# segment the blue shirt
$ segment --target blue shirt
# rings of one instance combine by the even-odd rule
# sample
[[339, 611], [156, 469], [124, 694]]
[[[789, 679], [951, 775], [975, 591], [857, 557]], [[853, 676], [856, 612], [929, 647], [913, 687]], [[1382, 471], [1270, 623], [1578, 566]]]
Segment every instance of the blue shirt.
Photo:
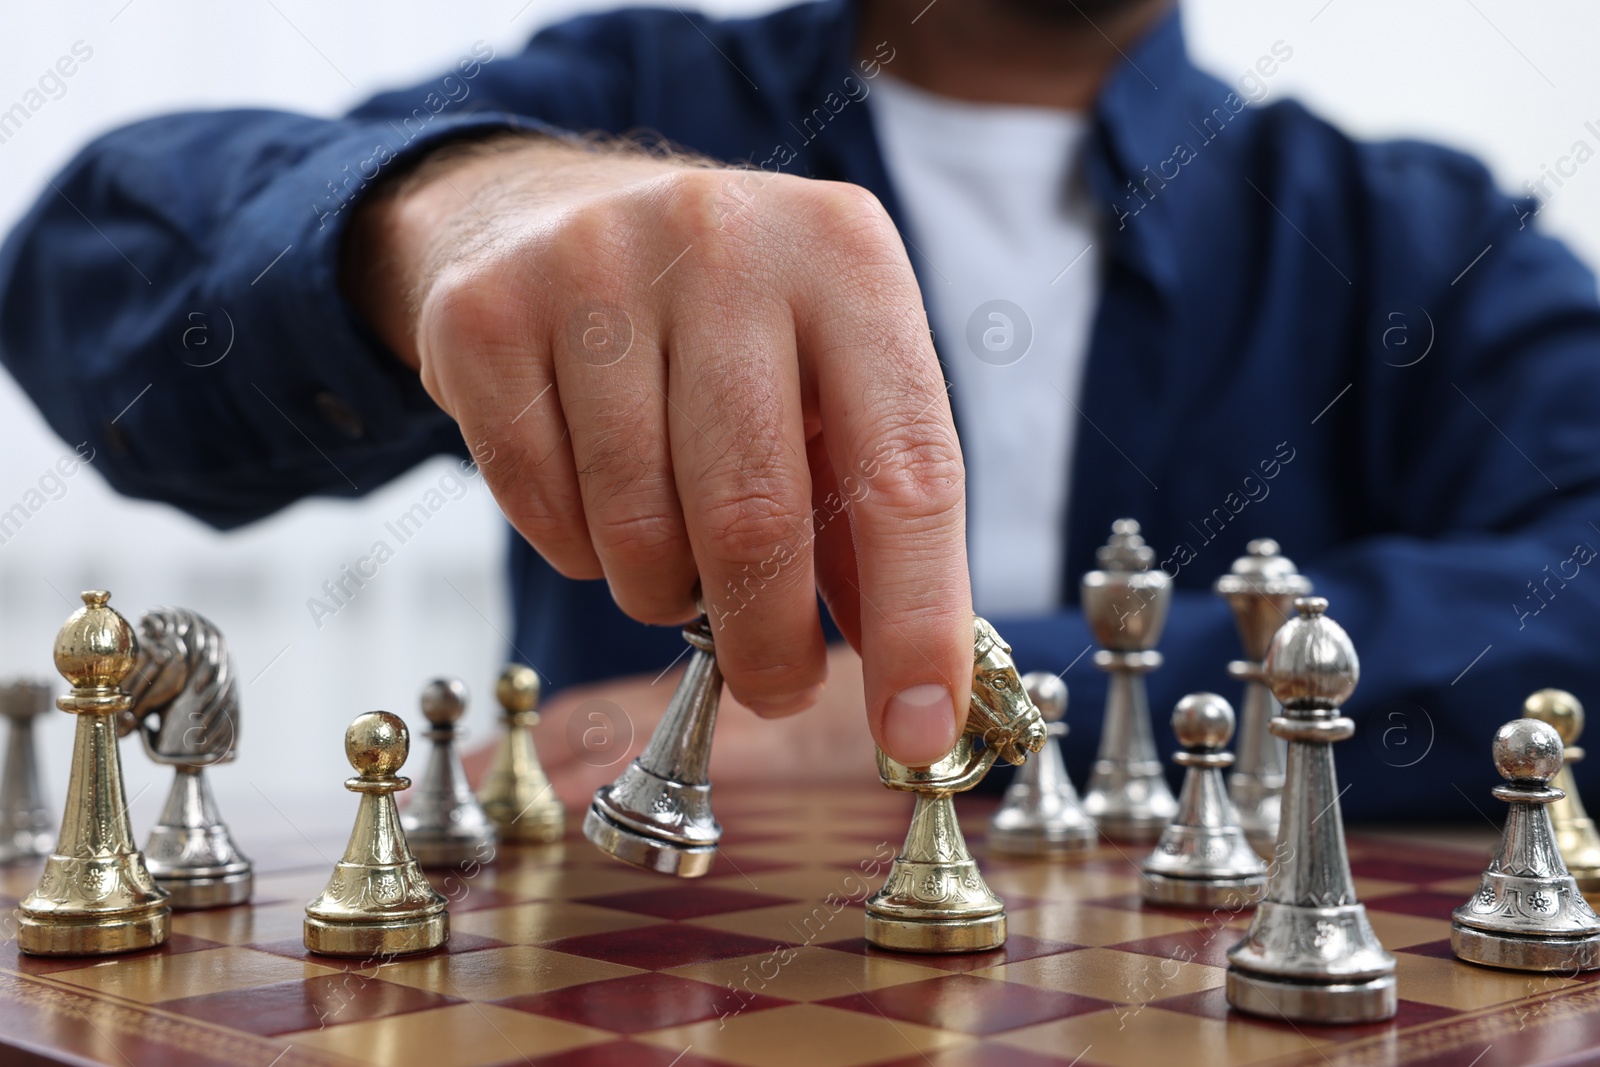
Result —
[[[1600, 321], [1593, 278], [1564, 247], [1530, 227], [1531, 204], [1499, 194], [1479, 162], [1425, 143], [1357, 143], [1291, 101], [1256, 108], [1188, 62], [1175, 14], [1150, 33], [1109, 77], [1095, 105], [1088, 175], [1104, 219], [1105, 261], [1081, 403], [1065, 549], [1068, 603], [1114, 518], [1137, 516], [1178, 589], [1151, 690], [1159, 737], [1171, 748], [1166, 712], [1188, 690], [1238, 694], [1225, 665], [1240, 654], [1232, 620], [1209, 586], [1254, 537], [1273, 535], [1313, 580], [1364, 656], [1361, 683], [1348, 707], [1361, 727], [1337, 752], [1350, 815], [1419, 818], [1494, 810], [1489, 739], [1532, 689], [1557, 685], [1600, 703], [1600, 574], [1588, 572], [1600, 535]], [[356, 496], [437, 453], [466, 454], [455, 426], [362, 324], [336, 290], [339, 244], [352, 204], [377, 179], [443, 142], [509, 126], [655, 133], [711, 156], [866, 186], [899, 216], [868, 117], [871, 79], [894, 65], [894, 43], [855, 42], [856, 8], [846, 0], [826, 0], [725, 22], [657, 8], [584, 16], [540, 32], [520, 55], [497, 57], [479, 43], [448, 73], [330, 120], [264, 111], [184, 113], [138, 123], [95, 140], [58, 176], [0, 253], [0, 336], [6, 364], [64, 439], [98, 448], [97, 468], [123, 493], [170, 502], [221, 528], [247, 523], [308, 495]], [[565, 581], [514, 538], [515, 648], [557, 685], [665, 666], [682, 648], [676, 632], [637, 626], [617, 612], [603, 583]], [[1068, 760], [1080, 775], [1094, 752], [1104, 689], [1075, 606], [1045, 618], [995, 620], [1024, 669], [1064, 670], [1073, 694]], [[196, 311], [232, 326], [233, 350], [215, 365], [183, 343]]]

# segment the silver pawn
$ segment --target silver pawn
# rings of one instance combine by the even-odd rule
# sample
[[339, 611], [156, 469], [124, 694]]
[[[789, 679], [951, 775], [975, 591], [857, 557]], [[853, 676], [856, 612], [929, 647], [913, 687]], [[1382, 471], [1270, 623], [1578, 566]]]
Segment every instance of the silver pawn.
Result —
[[156, 608], [142, 615], [139, 624], [137, 665], [128, 682], [133, 705], [122, 722], [124, 730], [137, 729], [149, 758], [176, 770], [173, 784], [145, 848], [147, 866], [157, 883], [170, 894], [173, 909], [198, 909], [233, 906], [249, 900], [253, 889], [252, 862], [239, 850], [220, 815], [204, 771], [209, 766], [234, 760], [239, 715], [236, 673], [225, 638], [212, 622], [185, 608]]
[[467, 709], [468, 689], [459, 679], [433, 679], [422, 689], [420, 707], [431, 728], [426, 735], [433, 743], [428, 765], [400, 821], [414, 858], [424, 867], [443, 867], [487, 862], [494, 857], [497, 831], [471, 789], [457, 748], [458, 722]]
[[1023, 685], [1046, 724], [1047, 740], [1043, 749], [1018, 769], [1001, 806], [991, 819], [987, 841], [994, 851], [1016, 855], [1049, 857], [1079, 854], [1093, 848], [1099, 835], [1095, 823], [1083, 810], [1065, 767], [1059, 743], [1069, 730], [1062, 720], [1068, 704], [1068, 690], [1062, 679], [1048, 672], [1031, 672], [1022, 678]]
[[1228, 664], [1229, 676], [1245, 683], [1237, 746], [1237, 760], [1229, 779], [1229, 791], [1243, 829], [1258, 854], [1270, 858], [1277, 835], [1284, 778], [1284, 742], [1270, 733], [1270, 722], [1281, 710], [1262, 680], [1261, 663], [1274, 633], [1288, 619], [1295, 598], [1312, 593], [1312, 582], [1297, 571], [1292, 561], [1280, 554], [1278, 542], [1263, 537], [1247, 544], [1247, 555], [1235, 561], [1230, 572], [1217, 580], [1214, 590], [1227, 601], [1235, 619], [1245, 658]]
[[708, 771], [714, 729], [723, 682], [717, 665], [711, 627], [705, 614], [683, 629], [683, 636], [693, 649], [688, 666], [646, 748], [613, 783], [598, 788], [582, 826], [585, 837], [603, 851], [630, 864], [686, 878], [703, 876], [711, 869], [722, 831], [711, 810], [711, 788]]
[[42, 798], [42, 786], [35, 753], [33, 726], [35, 718], [53, 707], [50, 686], [40, 682], [20, 680], [0, 686], [0, 712], [10, 723], [0, 788], [0, 864], [50, 855], [55, 842], [53, 820]]
[[1257, 902], [1266, 882], [1266, 868], [1249, 844], [1227, 792], [1222, 773], [1235, 759], [1225, 749], [1234, 732], [1234, 715], [1230, 704], [1220, 695], [1202, 692], [1183, 697], [1172, 714], [1172, 725], [1182, 751], [1174, 754], [1173, 761], [1187, 768], [1175, 818], [1164, 831], [1156, 849], [1142, 862], [1144, 900], [1170, 906], [1239, 910]]
[[1526, 971], [1580, 971], [1600, 968], [1600, 920], [1581, 894], [1558, 849], [1547, 805], [1565, 796], [1562, 790], [1549, 784], [1563, 766], [1563, 741], [1553, 726], [1524, 717], [1503, 725], [1495, 735], [1492, 751], [1496, 769], [1507, 782], [1494, 788], [1494, 796], [1511, 804], [1500, 845], [1473, 897], [1454, 911], [1451, 935], [1452, 949], [1459, 958], [1482, 965]]
[[1116, 840], [1155, 841], [1177, 810], [1177, 804], [1167, 785], [1153, 739], [1144, 675], [1160, 667], [1162, 656], [1153, 649], [1165, 624], [1172, 595], [1171, 579], [1160, 569], [1150, 569], [1156, 554], [1141, 538], [1137, 521], [1122, 518], [1113, 524], [1111, 538], [1096, 553], [1101, 568], [1087, 573], [1082, 580], [1082, 602], [1091, 631], [1102, 648], [1095, 653], [1094, 665], [1110, 674], [1100, 745], [1082, 805], [1106, 835]]
[[1395, 958], [1382, 947], [1352, 886], [1331, 743], [1352, 737], [1355, 723], [1337, 711], [1353, 692], [1359, 677], [1359, 660], [1347, 633], [1325, 614], [1327, 601], [1319, 597], [1302, 597], [1294, 603], [1299, 614], [1277, 632], [1265, 657], [1264, 680], [1285, 711], [1271, 722], [1272, 733], [1288, 741], [1282, 821], [1265, 893], [1245, 938], [1229, 950], [1225, 997], [1235, 1009], [1266, 1017], [1318, 1023], [1372, 1022], [1392, 1017], [1397, 1010]]

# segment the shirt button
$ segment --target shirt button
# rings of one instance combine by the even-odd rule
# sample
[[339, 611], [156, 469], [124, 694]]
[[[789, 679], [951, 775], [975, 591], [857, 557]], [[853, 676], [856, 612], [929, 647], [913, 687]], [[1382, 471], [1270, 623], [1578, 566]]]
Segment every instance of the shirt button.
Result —
[[344, 438], [351, 440], [360, 440], [367, 434], [364, 422], [352, 407], [340, 397], [330, 391], [321, 391], [314, 398], [315, 408], [322, 419]]

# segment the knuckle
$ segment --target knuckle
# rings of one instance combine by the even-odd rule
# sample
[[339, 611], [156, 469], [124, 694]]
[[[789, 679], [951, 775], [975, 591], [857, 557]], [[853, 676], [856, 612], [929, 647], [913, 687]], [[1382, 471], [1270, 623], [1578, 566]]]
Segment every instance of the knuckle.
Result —
[[884, 437], [872, 454], [871, 470], [866, 479], [879, 508], [899, 520], [938, 520], [958, 518], [964, 505], [965, 470], [960, 448], [951, 433], [907, 426]]
[[489, 352], [512, 347], [522, 348], [533, 329], [534, 312], [520, 287], [509, 277], [491, 269], [472, 270], [453, 268], [441, 272], [433, 281], [421, 303], [420, 316], [424, 327], [418, 333], [432, 344], [447, 351]]
[[623, 505], [595, 508], [590, 520], [594, 538], [602, 546], [606, 555], [621, 564], [635, 567], [658, 564], [687, 557], [687, 540], [681, 523], [669, 509], [659, 507]]
[[808, 182], [807, 198], [810, 218], [817, 229], [833, 243], [855, 248], [863, 248], [875, 251], [891, 248], [897, 249], [900, 243], [896, 229], [881, 201], [869, 190], [850, 182]]
[[770, 556], [778, 544], [793, 536], [805, 523], [806, 508], [792, 489], [778, 486], [774, 481], [750, 479], [740, 486], [713, 491], [701, 503], [701, 520], [710, 543], [709, 548], [719, 562], [736, 567], [756, 564]]

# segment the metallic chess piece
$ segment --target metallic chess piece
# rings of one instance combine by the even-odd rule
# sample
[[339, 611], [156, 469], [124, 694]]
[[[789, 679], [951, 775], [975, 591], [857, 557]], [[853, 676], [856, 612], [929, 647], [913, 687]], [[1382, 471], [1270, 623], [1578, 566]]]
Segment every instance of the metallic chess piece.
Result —
[[393, 794], [410, 786], [408, 778], [396, 776], [409, 754], [409, 734], [403, 721], [391, 713], [376, 711], [357, 716], [345, 733], [345, 752], [358, 776], [347, 779], [344, 786], [361, 797], [351, 837], [322, 894], [307, 905], [303, 928], [304, 946], [311, 952], [337, 956], [386, 957], [429, 951], [446, 943], [450, 933], [446, 899], [432, 888], [408, 847]]
[[524, 664], [510, 664], [504, 669], [496, 685], [496, 697], [502, 709], [503, 736], [487, 779], [478, 794], [478, 801], [495, 826], [501, 842], [534, 844], [558, 842], [565, 834], [565, 811], [540, 763], [531, 730], [541, 719], [536, 709], [541, 689], [537, 673]]
[[1102, 648], [1094, 654], [1095, 665], [1111, 674], [1099, 749], [1082, 805], [1106, 836], [1117, 840], [1154, 841], [1178, 808], [1166, 782], [1154, 743], [1144, 675], [1160, 666], [1163, 657], [1154, 649], [1166, 621], [1172, 593], [1170, 578], [1161, 570], [1151, 568], [1155, 555], [1139, 535], [1139, 524], [1130, 518], [1115, 521], [1108, 543], [1096, 551], [1100, 569], [1088, 572], [1082, 580], [1082, 603], [1093, 635]]
[[51, 704], [51, 688], [43, 682], [21, 680], [0, 686], [0, 712], [10, 723], [3, 773], [0, 783], [0, 864], [48, 855], [54, 840], [53, 820], [43, 802], [41, 782], [35, 754], [33, 727], [38, 716], [48, 711]]
[[233, 906], [249, 900], [253, 889], [253, 864], [237, 847], [218, 811], [204, 769], [235, 759], [239, 713], [236, 672], [223, 634], [205, 618], [184, 609], [157, 608], [140, 617], [137, 667], [127, 683], [132, 703], [123, 725], [137, 730], [151, 760], [174, 767], [175, 777], [161, 813], [146, 845], [146, 864], [177, 910]]
[[1258, 539], [1247, 544], [1247, 555], [1235, 561], [1230, 572], [1216, 581], [1214, 590], [1225, 599], [1233, 612], [1246, 659], [1229, 663], [1230, 676], [1245, 683], [1235, 765], [1229, 779], [1229, 792], [1244, 831], [1258, 854], [1269, 859], [1277, 836], [1284, 776], [1284, 742], [1270, 733], [1270, 722], [1281, 710], [1262, 680], [1261, 663], [1274, 633], [1289, 617], [1295, 598], [1312, 593], [1312, 581], [1297, 572], [1293, 562], [1280, 554], [1276, 540]]
[[723, 681], [716, 661], [712, 630], [705, 614], [683, 629], [683, 636], [693, 649], [688, 666], [646, 748], [613, 783], [597, 789], [583, 825], [584, 836], [604, 852], [638, 866], [686, 878], [703, 876], [711, 869], [722, 831], [712, 812], [708, 767]]
[[1325, 614], [1327, 600], [1314, 596], [1296, 600], [1297, 616], [1278, 630], [1265, 657], [1263, 678], [1285, 711], [1271, 722], [1272, 733], [1288, 741], [1282, 821], [1265, 893], [1245, 938], [1228, 951], [1227, 1000], [1235, 1009], [1266, 1017], [1320, 1023], [1368, 1022], [1390, 1018], [1396, 1013], [1395, 959], [1379, 942], [1354, 890], [1346, 849], [1331, 743], [1352, 737], [1355, 723], [1337, 713], [1359, 680], [1359, 661], [1347, 633]]
[[1494, 735], [1493, 754], [1496, 769], [1507, 782], [1494, 788], [1494, 796], [1511, 804], [1500, 845], [1474, 896], [1452, 913], [1451, 948], [1460, 959], [1484, 965], [1518, 970], [1575, 972], [1600, 968], [1600, 919], [1585, 901], [1559, 853], [1547, 805], [1562, 798], [1562, 791], [1548, 784], [1562, 768], [1562, 739], [1552, 725], [1526, 717], [1506, 724]]
[[1556, 689], [1544, 689], [1530, 695], [1524, 703], [1523, 712], [1526, 717], [1547, 723], [1556, 729], [1564, 744], [1564, 763], [1553, 784], [1566, 795], [1550, 803], [1548, 809], [1562, 859], [1581, 890], [1587, 892], [1600, 891], [1600, 834], [1586, 811], [1577, 789], [1571, 765], [1584, 758], [1584, 750], [1576, 745], [1584, 729], [1584, 713], [1581, 703], [1572, 694]]
[[1185, 907], [1238, 910], [1256, 903], [1266, 883], [1266, 867], [1251, 847], [1235, 813], [1221, 771], [1234, 762], [1234, 755], [1224, 750], [1234, 732], [1234, 714], [1227, 701], [1214, 693], [1194, 693], [1179, 700], [1171, 720], [1182, 751], [1174, 754], [1174, 761], [1187, 769], [1179, 800], [1179, 811], [1154, 850], [1142, 863], [1144, 899], [1153, 903]]
[[468, 696], [465, 684], [456, 679], [437, 679], [424, 686], [420, 706], [431, 727], [427, 735], [434, 745], [424, 775], [401, 821], [413, 855], [423, 867], [483, 863], [493, 858], [497, 836], [495, 827], [472, 792], [456, 745], [457, 723], [465, 711]]
[[1024, 763], [1008, 788], [1003, 803], [989, 823], [988, 842], [995, 851], [1017, 855], [1053, 857], [1080, 854], [1094, 847], [1099, 834], [1093, 819], [1083, 811], [1064, 764], [1059, 741], [1069, 730], [1062, 720], [1068, 703], [1067, 687], [1058, 676], [1045, 672], [1032, 672], [1021, 679], [1031, 701], [1041, 712], [1048, 738], [1038, 755]]
[[[1008, 647], [986, 620], [974, 617], [975, 661], [968, 720], [951, 753], [927, 768], [908, 768], [877, 751], [880, 776], [888, 788], [914, 793], [915, 803], [908, 837], [882, 888], [866, 904], [865, 939], [881, 948], [902, 952], [951, 953], [986, 951], [1001, 947], [1007, 938], [1004, 903], [988, 888], [965, 844], [952, 800], [953, 794], [973, 788], [1000, 756], [1017, 765], [1042, 748], [1048, 736], [1044, 722], [1017, 675]], [[981, 752], [974, 743], [980, 738], [985, 742]]]
[[46, 862], [39, 884], [19, 905], [18, 945], [22, 952], [45, 955], [103, 955], [147, 949], [167, 941], [171, 914], [166, 892], [157, 885], [134, 841], [128, 815], [117, 741], [116, 717], [132, 705], [121, 686], [136, 664], [134, 630], [120, 614], [108, 607], [109, 593], [97, 590], [81, 594], [85, 605], [69, 618], [55, 639], [54, 663], [73, 688], [57, 700], [59, 709], [77, 715], [72, 762], [59, 842]]

